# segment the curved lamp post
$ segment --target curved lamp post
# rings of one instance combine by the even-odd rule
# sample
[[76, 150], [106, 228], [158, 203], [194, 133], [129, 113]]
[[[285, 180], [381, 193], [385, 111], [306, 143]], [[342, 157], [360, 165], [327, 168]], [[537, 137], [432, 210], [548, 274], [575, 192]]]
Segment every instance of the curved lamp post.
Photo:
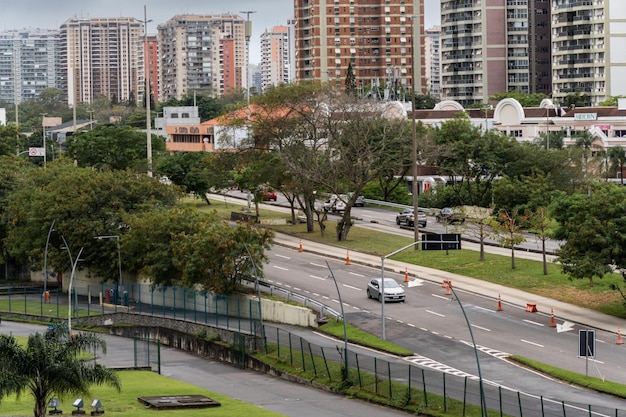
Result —
[[331, 268], [327, 260], [326, 262], [327, 266], [330, 272], [332, 278], [335, 284], [336, 290], [338, 295], [342, 318], [343, 323], [344, 337], [344, 363], [345, 371], [343, 375], [344, 380], [348, 380], [349, 373], [348, 362], [348, 349], [347, 326], [347, 320], [344, 311], [343, 303], [337, 281]]
[[[84, 247], [81, 247], [75, 260], [74, 258], [73, 258], [68, 244], [63, 235], [60, 235], [64, 243], [70, 259], [72, 269], [68, 286], [68, 332], [71, 338], [72, 333], [71, 329], [72, 303], [72, 287], [75, 277], [76, 267], [82, 253]], [[74, 304], [76, 305], [76, 301]]]
[[[54, 225], [56, 221], [57, 220], [53, 220], [48, 232], [45, 246], [44, 259], [44, 269], [43, 273], [44, 277], [44, 281], [43, 296], [45, 297], [47, 289], [47, 259], [49, 242], [51, 234], [54, 229]], [[41, 314], [43, 317], [43, 303], [41, 303]]]

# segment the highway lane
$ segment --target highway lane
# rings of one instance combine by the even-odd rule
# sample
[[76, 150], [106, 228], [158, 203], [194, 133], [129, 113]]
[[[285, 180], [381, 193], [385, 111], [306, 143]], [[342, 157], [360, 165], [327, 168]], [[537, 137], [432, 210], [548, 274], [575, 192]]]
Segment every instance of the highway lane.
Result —
[[[528, 376], [528, 371], [523, 371], [500, 359], [503, 353], [518, 354], [585, 374], [585, 360], [577, 357], [577, 326], [568, 332], [559, 333], [550, 326], [550, 315], [526, 312], [522, 309], [504, 304], [504, 311], [496, 311], [496, 301], [475, 294], [458, 291], [472, 325], [472, 331], [482, 352], [481, 356], [487, 364], [483, 378], [510, 386], [514, 380], [513, 388], [528, 392], [560, 393], [559, 398], [581, 401], [582, 394], [575, 390], [571, 392], [560, 384], [549, 383], [545, 389], [536, 390], [543, 382], [536, 382], [536, 375]], [[424, 280], [407, 289], [407, 302], [398, 304], [386, 303], [385, 308], [387, 338], [411, 347], [419, 355], [456, 370], [476, 375], [476, 367], [467, 327], [457, 302], [437, 283]], [[370, 277], [380, 275], [380, 270], [353, 264], [348, 266], [336, 259], [330, 259], [281, 247], [275, 247], [269, 253], [271, 261], [264, 269], [267, 280], [317, 300], [339, 311], [338, 298], [326, 264], [330, 264], [339, 283], [348, 322], [367, 328], [375, 334], [381, 334], [381, 305], [377, 301], [367, 299], [365, 288]], [[590, 375], [625, 383], [621, 358], [625, 352], [623, 346], [611, 342], [611, 335], [597, 332], [598, 358], [589, 365]], [[587, 402], [607, 404], [605, 397], [593, 393]], [[616, 408], [626, 408], [626, 402], [613, 399]], [[402, 274], [385, 273], [398, 281], [403, 282]]]

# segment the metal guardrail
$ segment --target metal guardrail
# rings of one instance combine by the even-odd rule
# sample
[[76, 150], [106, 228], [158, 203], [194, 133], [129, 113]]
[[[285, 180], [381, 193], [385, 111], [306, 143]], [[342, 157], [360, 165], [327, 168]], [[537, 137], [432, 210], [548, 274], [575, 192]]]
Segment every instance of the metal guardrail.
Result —
[[[259, 284], [265, 292], [271, 295], [277, 294], [286, 299], [287, 302], [291, 301], [296, 302], [304, 307], [309, 308], [319, 313], [320, 319], [322, 319], [328, 316], [332, 316], [336, 319], [342, 319], [341, 313], [316, 300], [315, 300], [303, 295], [260, 280], [259, 279]], [[254, 281], [249, 281], [250, 284], [254, 285]]]

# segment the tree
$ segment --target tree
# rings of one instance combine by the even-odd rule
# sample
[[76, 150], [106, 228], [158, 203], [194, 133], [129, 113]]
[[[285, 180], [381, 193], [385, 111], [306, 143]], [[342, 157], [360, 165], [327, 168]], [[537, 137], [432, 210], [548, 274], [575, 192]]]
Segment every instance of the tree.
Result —
[[494, 101], [498, 102], [506, 98], [512, 98], [516, 100], [520, 103], [523, 108], [532, 107], [539, 107], [542, 100], [546, 98], [546, 95], [542, 93], [525, 94], [518, 90], [517, 90], [500, 93], [497, 93], [489, 97], [489, 101]]
[[106, 343], [94, 333], [79, 333], [70, 335], [67, 326], [58, 326], [43, 334], [39, 333], [29, 336], [27, 346], [21, 346], [13, 335], [0, 334], [0, 399], [12, 394], [21, 395], [28, 391], [34, 397], [34, 417], [45, 417], [48, 403], [54, 396], [88, 395], [91, 385], [109, 385], [120, 391], [121, 387], [118, 377], [113, 371], [97, 363], [87, 362], [78, 357], [83, 352], [106, 352]]
[[621, 146], [613, 146], [608, 149], [608, 156], [611, 166], [612, 164], [611, 170], [615, 171], [620, 178], [620, 182], [623, 186], [624, 182], [624, 166], [626, 163], [626, 149]]
[[559, 261], [562, 266], [563, 272], [574, 278], [587, 278], [591, 286], [595, 277], [601, 279], [614, 268], [621, 270], [626, 268], [626, 213], [626, 191], [623, 186], [605, 182], [596, 181], [591, 183], [588, 193], [579, 192], [556, 200], [551, 207], [550, 213], [558, 223], [555, 238], [565, 241], [558, 252]]
[[167, 156], [161, 160], [154, 172], [166, 177], [175, 184], [179, 186], [189, 193], [194, 193], [197, 197], [201, 198], [209, 205], [211, 204], [207, 194], [210, 188], [208, 176], [204, 169], [204, 161], [209, 159], [209, 155], [203, 152], [177, 152], [172, 155]]
[[126, 225], [123, 219], [128, 213], [148, 212], [176, 205], [180, 194], [177, 186], [163, 184], [154, 178], [127, 171], [97, 171], [87, 168], [77, 168], [67, 160], [48, 165], [47, 169], [33, 169], [25, 172], [29, 175], [20, 176], [18, 186], [9, 194], [5, 219], [7, 227], [6, 247], [13, 258], [34, 270], [42, 270], [46, 237], [51, 224], [55, 220], [55, 232], [51, 236], [47, 264], [56, 271], [67, 271], [72, 269], [61, 236], [65, 238], [72, 253], [78, 253], [79, 248], [84, 247], [79, 268], [87, 268], [98, 276], [118, 279], [117, 255], [112, 250], [108, 251], [93, 237], [104, 235], [123, 235]]
[[0, 125], [0, 155], [16, 155], [20, 141], [20, 134], [17, 125], [13, 124], [9, 124], [8, 126], [4, 126]]
[[[77, 161], [79, 167], [90, 167], [101, 170], [106, 169], [118, 170], [133, 169], [137, 171], [147, 171], [146, 133], [128, 126], [101, 125], [90, 131], [83, 132], [70, 136], [67, 140], [67, 152], [69, 156]], [[164, 138], [152, 135], [152, 151], [155, 156], [165, 151], [165, 142]]]
[[526, 241], [526, 239], [523, 234], [520, 223], [517, 217], [517, 211], [508, 212], [508, 211], [501, 210], [498, 214], [498, 221], [492, 223], [493, 229], [496, 233], [496, 237], [502, 246], [507, 247], [511, 249], [511, 269], [515, 269], [515, 246]]
[[125, 267], [131, 272], [149, 276], [155, 285], [181, 285], [190, 288], [200, 287], [221, 294], [230, 294], [236, 291], [242, 279], [248, 276], [251, 269], [251, 262], [248, 250], [261, 274], [262, 264], [268, 260], [264, 252], [272, 241], [273, 232], [243, 223], [233, 227], [220, 219], [214, 214], [206, 215], [190, 209], [177, 208], [169, 210], [160, 210], [149, 213], [139, 213], [125, 218], [130, 228], [123, 241], [123, 252], [127, 254], [128, 260]]
[[348, 96], [356, 96], [357, 91], [356, 80], [356, 79], [352, 65], [352, 63], [350, 62], [347, 70], [345, 82], [345, 94]]
[[550, 237], [550, 227], [552, 224], [552, 220], [546, 207], [539, 207], [534, 211], [527, 210], [524, 217], [526, 228], [532, 232], [541, 242], [542, 252], [543, 274], [548, 275], [547, 263], [546, 242]]
[[466, 220], [466, 224], [474, 225], [474, 227], [466, 227], [464, 231], [468, 234], [474, 236], [478, 239], [480, 247], [479, 256], [479, 261], [484, 261], [485, 257], [484, 244], [486, 239], [492, 235], [493, 215], [492, 216], [493, 207], [487, 208], [473, 206], [464, 208], [463, 210]]

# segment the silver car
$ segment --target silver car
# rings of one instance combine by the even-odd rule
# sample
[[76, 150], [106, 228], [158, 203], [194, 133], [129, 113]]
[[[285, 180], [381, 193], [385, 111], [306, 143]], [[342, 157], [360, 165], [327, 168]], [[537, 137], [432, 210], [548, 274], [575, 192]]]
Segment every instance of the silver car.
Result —
[[[405, 292], [402, 286], [397, 283], [394, 279], [390, 278], [385, 278], [384, 282], [384, 286], [385, 302], [392, 301], [405, 302]], [[368, 283], [367, 290], [367, 294], [368, 298], [375, 298], [382, 302], [381, 291], [381, 278], [374, 278]]]

